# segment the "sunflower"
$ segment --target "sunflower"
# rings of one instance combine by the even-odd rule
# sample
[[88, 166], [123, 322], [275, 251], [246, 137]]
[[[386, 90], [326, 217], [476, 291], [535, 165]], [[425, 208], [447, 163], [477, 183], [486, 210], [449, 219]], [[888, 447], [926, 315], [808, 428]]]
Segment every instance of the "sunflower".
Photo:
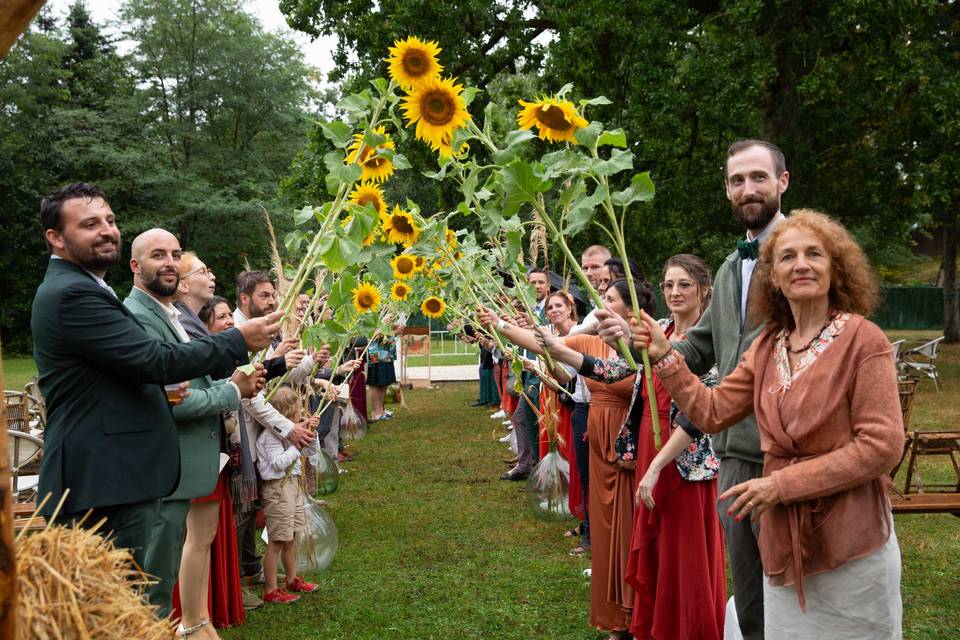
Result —
[[444, 315], [446, 308], [444, 301], [440, 298], [436, 296], [430, 296], [423, 301], [420, 308], [424, 315], [433, 319], [437, 319]]
[[458, 248], [459, 244], [456, 233], [449, 228], [445, 230], [445, 239], [447, 246], [452, 249]]
[[415, 256], [415, 271], [418, 272], [423, 271], [426, 265], [426, 260], [424, 256]]
[[413, 219], [412, 215], [408, 212], [395, 205], [392, 213], [381, 215], [383, 231], [389, 242], [396, 243], [400, 243], [408, 247], [415, 243], [419, 237], [420, 231]]
[[402, 254], [395, 257], [390, 263], [393, 270], [394, 277], [397, 279], [405, 279], [413, 276], [416, 270], [416, 264], [415, 257], [407, 254]]
[[394, 47], [389, 48], [390, 56], [388, 60], [390, 77], [403, 89], [409, 90], [436, 76], [442, 71], [442, 67], [438, 62], [437, 57], [441, 50], [435, 41], [422, 41], [414, 35], [403, 41], [395, 41]]
[[529, 129], [535, 126], [539, 127], [539, 138], [550, 141], [567, 141], [576, 144], [575, 131], [588, 125], [587, 121], [579, 115], [573, 104], [567, 101], [544, 97], [538, 101], [530, 103], [522, 101], [518, 101], [523, 108], [517, 116], [518, 125], [523, 129]]
[[413, 90], [404, 100], [405, 119], [409, 125], [417, 122], [416, 137], [429, 144], [435, 149], [440, 148], [446, 135], [448, 141], [452, 140], [453, 132], [462, 127], [471, 119], [461, 95], [463, 89], [462, 85], [456, 84], [453, 79], [443, 79], [436, 77], [428, 80]]
[[370, 182], [358, 184], [350, 194], [348, 198], [350, 202], [360, 206], [363, 206], [368, 204], [372, 205], [378, 216], [382, 216], [387, 207], [381, 189], [375, 184]]
[[395, 301], [405, 301], [408, 297], [410, 293], [410, 289], [408, 285], [401, 281], [396, 281], [391, 288], [391, 298]]
[[[355, 163], [361, 166], [362, 171], [361, 180], [378, 183], [383, 182], [393, 174], [394, 168], [391, 160], [377, 155], [378, 151], [382, 149], [395, 150], [395, 144], [382, 126], [374, 128], [374, 132], [385, 137], [385, 141], [373, 148], [363, 143], [363, 134], [354, 134], [354, 141], [348, 149], [348, 153], [345, 159], [346, 165]], [[357, 159], [358, 150], [361, 155]], [[359, 150], [362, 145], [363, 151]]]
[[358, 313], [364, 313], [376, 311], [380, 304], [381, 300], [381, 295], [378, 289], [373, 285], [367, 282], [364, 282], [352, 290], [353, 296], [353, 304]]

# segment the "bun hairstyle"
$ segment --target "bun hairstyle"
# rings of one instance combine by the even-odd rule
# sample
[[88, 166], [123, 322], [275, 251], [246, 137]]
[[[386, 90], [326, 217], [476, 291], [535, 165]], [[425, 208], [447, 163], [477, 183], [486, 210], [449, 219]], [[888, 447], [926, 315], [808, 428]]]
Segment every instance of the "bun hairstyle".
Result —
[[[649, 315], [655, 316], [656, 312], [656, 300], [653, 288], [646, 280], [633, 282], [636, 289], [639, 307]], [[608, 290], [612, 288], [616, 289], [628, 310], [632, 309], [629, 288], [629, 286], [626, 280], [622, 278], [612, 281], [608, 287]]]

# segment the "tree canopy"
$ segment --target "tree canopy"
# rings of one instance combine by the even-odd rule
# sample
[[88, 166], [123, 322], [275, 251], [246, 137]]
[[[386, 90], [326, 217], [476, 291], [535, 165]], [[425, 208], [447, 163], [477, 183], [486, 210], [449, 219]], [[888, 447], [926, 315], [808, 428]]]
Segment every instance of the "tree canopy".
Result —
[[[184, 0], [129, 1], [121, 10], [123, 36], [134, 43], [131, 53], [120, 54], [100, 25], [95, 24], [81, 1], [73, 5], [63, 23], [43, 12], [0, 64], [0, 190], [6, 203], [1, 213], [6, 247], [0, 256], [0, 292], [6, 301], [0, 314], [0, 330], [11, 352], [28, 347], [30, 303], [45, 269], [47, 254], [37, 216], [41, 196], [64, 183], [81, 180], [100, 184], [108, 194], [127, 247], [137, 233], [157, 225], [175, 232], [185, 249], [194, 249], [221, 277], [220, 287], [231, 294], [234, 276], [247, 260], [256, 266], [265, 263], [269, 248], [265, 245], [262, 207], [272, 210], [281, 206], [276, 187], [294, 155], [304, 146], [316, 96], [299, 49], [289, 41], [266, 31], [233, 0], [199, 3]], [[110, 280], [121, 294], [131, 283], [125, 263], [115, 268]]]

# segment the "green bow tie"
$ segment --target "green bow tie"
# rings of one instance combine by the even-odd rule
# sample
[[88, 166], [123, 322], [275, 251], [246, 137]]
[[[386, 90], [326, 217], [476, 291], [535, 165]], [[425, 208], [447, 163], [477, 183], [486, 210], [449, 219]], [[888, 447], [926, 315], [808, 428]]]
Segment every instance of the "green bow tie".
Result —
[[758, 256], [759, 241], [755, 239], [750, 241], [740, 239], [737, 244], [737, 248], [740, 258], [745, 260], [747, 259], [756, 260]]

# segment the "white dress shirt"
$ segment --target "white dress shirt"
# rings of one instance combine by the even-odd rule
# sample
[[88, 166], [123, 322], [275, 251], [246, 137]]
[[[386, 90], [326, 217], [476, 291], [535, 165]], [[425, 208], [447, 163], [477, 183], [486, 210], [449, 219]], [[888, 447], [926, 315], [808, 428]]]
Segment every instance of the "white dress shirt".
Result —
[[[747, 311], [747, 306], [748, 296], [752, 275], [757, 262], [757, 259], [743, 259], [741, 269], [741, 329], [745, 326]], [[761, 246], [764, 241], [776, 226], [786, 218], [782, 213], [778, 212], [775, 216], [760, 233], [755, 236], [748, 230], [746, 236], [747, 241], [757, 240]]]

